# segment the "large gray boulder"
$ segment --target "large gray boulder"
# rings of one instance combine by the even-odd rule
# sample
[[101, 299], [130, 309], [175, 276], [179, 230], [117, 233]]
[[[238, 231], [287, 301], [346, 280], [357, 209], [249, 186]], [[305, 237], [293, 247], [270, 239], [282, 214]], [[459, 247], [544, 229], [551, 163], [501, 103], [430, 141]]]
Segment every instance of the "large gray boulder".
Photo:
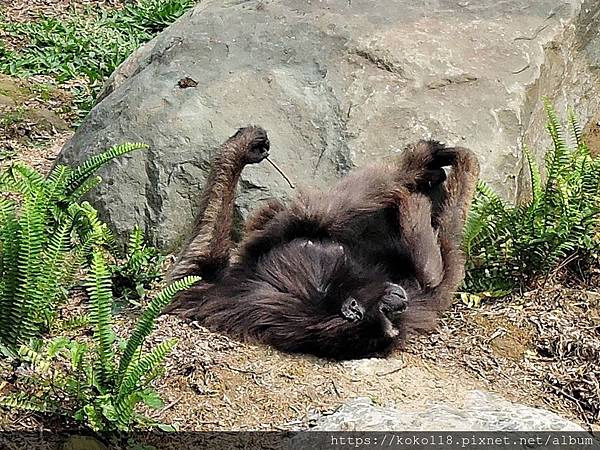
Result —
[[[576, 104], [586, 120], [598, 110], [598, 27], [592, 27], [600, 12], [598, 1], [530, 0], [429, 0], [417, 2], [409, 0], [248, 1], [238, 0], [204, 1], [129, 58], [107, 82], [100, 101], [62, 152], [60, 162], [76, 163], [118, 142], [143, 140], [151, 150], [130, 155], [103, 170], [104, 183], [91, 196], [95, 205], [121, 236], [137, 222], [145, 228], [155, 243], [168, 250], [176, 247], [192, 219], [209, 165], [211, 149], [239, 127], [251, 123], [263, 125], [270, 133], [273, 157], [297, 185], [325, 186], [354, 166], [393, 155], [409, 142], [427, 137], [474, 148], [482, 162], [482, 177], [511, 199], [519, 192], [522, 161], [520, 142], [538, 136], [543, 125], [539, 113], [540, 97], [546, 95]], [[239, 217], [268, 196], [286, 197], [291, 194], [289, 186], [269, 165], [249, 166], [242, 177], [238, 207]], [[184, 89], [177, 83], [187, 76], [198, 84]]]

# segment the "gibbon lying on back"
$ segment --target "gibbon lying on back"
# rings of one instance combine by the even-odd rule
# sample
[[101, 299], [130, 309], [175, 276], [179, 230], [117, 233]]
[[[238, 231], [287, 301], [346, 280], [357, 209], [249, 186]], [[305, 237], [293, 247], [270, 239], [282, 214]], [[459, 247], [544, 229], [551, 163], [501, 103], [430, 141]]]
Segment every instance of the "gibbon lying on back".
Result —
[[464, 276], [464, 259], [460, 249], [461, 233], [479, 173], [478, 161], [470, 150], [461, 147], [448, 148], [434, 141], [422, 141], [409, 147], [394, 160], [365, 167], [346, 176], [326, 192], [306, 192], [288, 204], [272, 201], [255, 211], [247, 221], [246, 232], [235, 261], [231, 260], [231, 232], [236, 184], [245, 165], [258, 163], [268, 156], [269, 144], [266, 132], [257, 126], [241, 129], [224, 143], [216, 153], [193, 231], [170, 272], [170, 279], [175, 280], [188, 275], [199, 275], [204, 279], [199, 284], [179, 293], [168, 312], [196, 320], [207, 328], [245, 340], [267, 343], [282, 351], [307, 353], [334, 359], [358, 358], [385, 354], [405, 341], [408, 332], [434, 329], [438, 313], [449, 305]]

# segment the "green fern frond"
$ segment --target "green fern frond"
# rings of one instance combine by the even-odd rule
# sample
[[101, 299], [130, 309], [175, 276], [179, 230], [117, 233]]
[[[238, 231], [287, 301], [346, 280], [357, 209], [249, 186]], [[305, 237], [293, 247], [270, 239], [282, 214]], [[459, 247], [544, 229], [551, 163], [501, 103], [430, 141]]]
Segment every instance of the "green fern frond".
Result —
[[489, 217], [481, 212], [471, 209], [467, 218], [463, 232], [463, 246], [464, 250], [467, 254], [471, 254], [473, 246], [480, 240], [485, 238], [486, 231], [488, 231], [488, 224]]
[[87, 423], [93, 431], [99, 432], [104, 429], [106, 420], [103, 415], [101, 411], [92, 404], [85, 404], [81, 410], [74, 416], [80, 419], [83, 417], [85, 417]]
[[163, 376], [165, 372], [165, 367], [162, 363], [161, 365], [157, 365], [153, 368], [144, 376], [144, 380], [143, 381], [145, 385], [149, 385], [155, 380], [158, 378]]
[[114, 375], [114, 365], [112, 357], [113, 353], [112, 346], [114, 340], [112, 328], [112, 296], [110, 274], [103, 256], [99, 250], [93, 250], [93, 259], [90, 277], [86, 284], [87, 289], [90, 300], [90, 322], [94, 329], [94, 333], [93, 338], [96, 345], [100, 361], [99, 370], [102, 381], [109, 386]]
[[14, 202], [8, 199], [0, 198], [0, 308], [2, 312], [0, 315], [0, 341], [9, 344], [15, 344], [17, 338], [19, 322], [13, 319], [16, 317], [14, 295], [18, 287], [19, 279], [18, 260], [20, 252], [20, 242], [18, 238], [20, 234], [20, 225], [16, 216]]
[[42, 263], [42, 269], [39, 277], [38, 290], [40, 290], [43, 302], [40, 306], [42, 311], [52, 310], [53, 305], [57, 304], [57, 298], [60, 292], [60, 286], [63, 278], [65, 266], [65, 260], [70, 248], [70, 239], [73, 222], [69, 218], [65, 218], [48, 240], [47, 247], [44, 253]]
[[552, 140], [553, 147], [548, 151], [546, 159], [546, 167], [547, 175], [546, 188], [547, 196], [555, 187], [556, 179], [563, 173], [563, 169], [568, 165], [570, 153], [568, 146], [564, 138], [563, 131], [558, 118], [551, 104], [545, 101], [545, 109], [548, 116], [547, 129]]
[[138, 251], [131, 255], [125, 264], [125, 271], [135, 272], [139, 271], [145, 264], [147, 264], [152, 255], [150, 252], [144, 251]]
[[[60, 186], [64, 187], [68, 179], [68, 175], [72, 172], [72, 168], [68, 166], [60, 164], [57, 164], [49, 173], [46, 178], [49, 183], [53, 185]], [[64, 178], [65, 183], [61, 182]], [[67, 177], [64, 176], [67, 175]]]
[[151, 287], [153, 282], [159, 278], [161, 274], [161, 268], [164, 261], [164, 257], [160, 253], [157, 248], [146, 244], [144, 234], [140, 228], [136, 227], [129, 236], [129, 243], [126, 249], [124, 261], [118, 264], [112, 265], [113, 277], [113, 293], [117, 299], [126, 299], [133, 304], [135, 298], [143, 299], [146, 293], [146, 289]]
[[83, 183], [101, 167], [111, 160], [120, 156], [138, 149], [144, 149], [149, 147], [145, 144], [141, 143], [126, 143], [114, 146], [98, 155], [92, 157], [76, 168], [71, 175], [68, 180], [66, 191], [66, 195], [69, 196], [73, 194]]
[[[504, 204], [504, 202], [493, 190], [487, 183], [482, 180], [478, 180], [476, 188], [477, 194], [482, 197], [488, 200], [497, 204]], [[476, 200], [477, 202], [477, 197]]]
[[142, 251], [144, 247], [144, 242], [145, 240], [143, 232], [139, 226], [135, 226], [130, 235], [128, 245], [127, 252], [127, 256], [131, 257], [136, 254]]
[[[34, 169], [20, 162], [16, 162], [11, 165], [8, 170], [12, 175], [12, 176], [15, 181], [15, 186], [19, 187], [21, 193], [26, 194], [34, 195], [43, 190], [46, 183], [45, 178], [38, 172]], [[18, 183], [20, 179], [24, 183]]]
[[587, 150], [589, 154], [589, 151], [587, 145], [583, 140], [581, 128], [575, 114], [574, 110], [570, 106], [568, 109], [568, 121], [571, 133], [574, 139], [576, 147], [579, 149]]
[[18, 350], [18, 355], [25, 361], [30, 363], [38, 372], [45, 373], [51, 371], [51, 363], [41, 354], [30, 347], [25, 345], [21, 345]]
[[50, 205], [60, 200], [64, 197], [64, 190], [69, 176], [71, 172], [70, 168], [66, 166], [58, 165], [50, 174], [46, 180], [45, 184], [46, 194]]
[[12, 409], [16, 409], [32, 411], [41, 413], [49, 411], [47, 402], [35, 398], [24, 393], [19, 393], [15, 394], [10, 394], [0, 397], [0, 406]]
[[117, 425], [120, 429], [125, 430], [129, 429], [130, 425], [133, 420], [134, 413], [134, 409], [136, 405], [141, 399], [138, 391], [137, 390], [128, 394], [124, 394], [119, 397], [117, 402], [115, 405], [115, 409], [117, 420]]
[[128, 341], [120, 361], [118, 373], [118, 379], [120, 382], [128, 371], [134, 356], [141, 347], [146, 337], [150, 335], [154, 327], [156, 319], [177, 293], [188, 288], [199, 281], [201, 277], [190, 276], [176, 281], [161, 291], [150, 303], [142, 315]]
[[542, 201], [543, 191], [541, 175], [539, 167], [533, 156], [525, 144], [523, 147], [523, 152], [527, 161], [528, 165], [529, 172], [531, 177], [532, 195], [532, 203], [537, 206]]
[[600, 184], [600, 161], [596, 158], [595, 160], [590, 156], [585, 156], [586, 164], [585, 168], [582, 168], [581, 181], [581, 186], [584, 196], [592, 199], [593, 204], [597, 204], [598, 195]]
[[84, 181], [75, 189], [70, 193], [69, 198], [71, 201], [75, 201], [79, 199], [89, 192], [97, 186], [102, 182], [102, 178], [99, 176], [92, 176]]
[[99, 247], [106, 243], [107, 236], [113, 239], [105, 224], [100, 221], [96, 210], [87, 201], [80, 204], [74, 203], [69, 206], [68, 213], [72, 219], [80, 239], [75, 245], [65, 263], [65, 269], [63, 273], [63, 284], [69, 286], [72, 284], [75, 275], [79, 268], [88, 266], [88, 256], [91, 255], [94, 248]]
[[567, 239], [561, 243], [559, 243], [546, 254], [544, 254], [544, 265], [548, 268], [556, 267], [560, 262], [566, 258], [568, 254], [572, 252], [576, 248], [576, 243]]
[[29, 186], [27, 182], [13, 170], [13, 166], [18, 163], [13, 163], [13, 164], [1, 172], [0, 173], [0, 192], [18, 194], [22, 196], [29, 192]]
[[13, 191], [14, 189], [12, 185], [13, 184], [13, 180], [8, 170], [3, 170], [5, 171], [0, 171], [0, 192], [4, 193]]
[[480, 246], [484, 242], [489, 241], [496, 232], [497, 227], [502, 223], [506, 222], [509, 212], [507, 205], [484, 181], [478, 182], [474, 200], [466, 221], [463, 233], [463, 247], [469, 255], [475, 246]]
[[20, 334], [17, 339], [26, 340], [34, 336], [39, 332], [36, 323], [37, 314], [44, 301], [42, 294], [38, 289], [39, 276], [42, 262], [41, 257], [47, 241], [46, 225], [47, 219], [45, 213], [47, 209], [46, 198], [40, 190], [34, 197], [26, 197], [23, 203], [23, 214], [20, 220], [20, 225], [18, 237], [20, 244], [19, 255], [17, 264], [19, 272], [18, 279], [19, 283], [14, 296], [14, 306], [11, 319], [19, 323]]
[[126, 428], [129, 424], [131, 420], [134, 406], [140, 399], [136, 392], [143, 387], [144, 381], [144, 376], [150, 373], [153, 368], [161, 364], [166, 356], [176, 344], [176, 340], [172, 339], [159, 344], [149, 353], [143, 356], [137, 361], [130, 365], [119, 387], [117, 398], [114, 406], [117, 413], [118, 422], [119, 426]]
[[83, 241], [87, 239], [95, 241], [97, 245], [103, 244], [111, 235], [106, 224], [101, 221], [98, 216], [98, 212], [87, 202], [83, 202], [79, 205], [75, 204], [71, 211], [78, 225], [78, 229], [81, 234], [81, 240]]
[[81, 314], [83, 315], [71, 318], [60, 321], [55, 325], [54, 330], [55, 332], [70, 331], [85, 327], [90, 324], [90, 316], [87, 314]]

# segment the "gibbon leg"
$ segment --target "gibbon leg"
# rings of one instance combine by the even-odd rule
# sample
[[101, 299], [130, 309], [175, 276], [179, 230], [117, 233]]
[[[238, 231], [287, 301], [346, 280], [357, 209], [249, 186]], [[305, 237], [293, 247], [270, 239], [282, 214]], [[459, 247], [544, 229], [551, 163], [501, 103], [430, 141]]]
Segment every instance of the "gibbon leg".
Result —
[[461, 249], [464, 224], [475, 192], [479, 173], [479, 164], [474, 154], [466, 148], [457, 147], [445, 150], [446, 155], [453, 161], [448, 178], [445, 184], [444, 197], [439, 208], [439, 213], [436, 218], [439, 225], [439, 238], [444, 266], [444, 276], [442, 281], [436, 289], [438, 296], [438, 309], [446, 309], [452, 301], [453, 294], [459, 287], [464, 277], [465, 257]]
[[[448, 148], [434, 141], [422, 141], [410, 147], [402, 156], [398, 164], [398, 175], [401, 185], [395, 192], [395, 201], [399, 209], [399, 221], [401, 237], [404, 248], [413, 261], [417, 278], [423, 288], [435, 288], [444, 280], [444, 286], [453, 285], [455, 290], [462, 279], [464, 262], [460, 253], [462, 230], [479, 175], [479, 168], [476, 158], [470, 150], [463, 148]], [[444, 167], [448, 167], [450, 172], [448, 176]]]
[[434, 229], [437, 231], [443, 269], [441, 281], [435, 286], [411, 292], [410, 306], [404, 314], [404, 322], [407, 327], [405, 332], [433, 330], [436, 326], [438, 313], [446, 309], [451, 304], [454, 294], [462, 282], [464, 275], [465, 258], [461, 250], [463, 227], [475, 190], [479, 173], [479, 165], [473, 153], [467, 149], [458, 147], [439, 150], [438, 165], [443, 166], [450, 165], [450, 171], [446, 181], [441, 187], [440, 191], [431, 191]]
[[422, 288], [434, 287], [441, 283], [444, 270], [441, 252], [438, 237], [438, 232], [432, 227], [432, 199], [421, 193], [406, 193], [397, 197], [396, 203], [398, 210], [398, 223], [400, 230], [400, 239], [403, 250], [412, 262], [417, 280]]
[[458, 147], [439, 150], [439, 159], [445, 163], [450, 162], [450, 171], [447, 179], [442, 188], [441, 195], [432, 201], [434, 213], [432, 219], [437, 225], [437, 232], [443, 267], [441, 282], [429, 289], [425, 289], [422, 294], [422, 301], [427, 304], [426, 309], [440, 311], [445, 309], [450, 305], [454, 293], [459, 287], [464, 277], [465, 258], [461, 249], [463, 228], [470, 205], [475, 191], [479, 173], [479, 164], [473, 153], [465, 148]]
[[397, 208], [399, 233], [401, 241], [402, 252], [407, 255], [413, 264], [417, 280], [422, 288], [429, 288], [437, 286], [442, 280], [444, 269], [434, 213], [439, 209], [439, 199], [443, 189], [442, 184], [446, 178], [446, 173], [442, 167], [450, 163], [450, 157], [439, 154], [445, 147], [436, 141], [421, 141], [407, 147], [397, 160], [394, 167], [392, 188], [391, 192], [382, 194], [387, 198], [387, 202]]
[[240, 129], [218, 148], [212, 163], [212, 167], [201, 199], [200, 206], [190, 237], [182, 249], [168, 276], [169, 281], [173, 281], [188, 275], [199, 275], [206, 281], [213, 281], [229, 263], [231, 247], [231, 231], [234, 208], [235, 189], [242, 171], [245, 165], [259, 162], [268, 156], [269, 142], [266, 132], [262, 128], [252, 126]]

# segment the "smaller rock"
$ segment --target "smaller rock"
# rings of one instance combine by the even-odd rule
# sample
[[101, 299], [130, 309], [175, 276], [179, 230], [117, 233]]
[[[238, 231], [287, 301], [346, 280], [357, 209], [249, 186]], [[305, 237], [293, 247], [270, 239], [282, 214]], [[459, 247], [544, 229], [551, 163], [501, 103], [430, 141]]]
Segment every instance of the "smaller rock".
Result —
[[319, 431], [432, 431], [440, 430], [455, 431], [585, 431], [580, 426], [549, 411], [513, 403], [496, 394], [475, 390], [470, 393], [461, 409], [444, 403], [427, 404], [424, 410], [416, 411], [406, 411], [399, 408], [375, 406], [370, 399], [362, 397], [353, 399], [344, 404], [332, 415], [324, 416], [317, 420], [316, 425], [312, 430]]

